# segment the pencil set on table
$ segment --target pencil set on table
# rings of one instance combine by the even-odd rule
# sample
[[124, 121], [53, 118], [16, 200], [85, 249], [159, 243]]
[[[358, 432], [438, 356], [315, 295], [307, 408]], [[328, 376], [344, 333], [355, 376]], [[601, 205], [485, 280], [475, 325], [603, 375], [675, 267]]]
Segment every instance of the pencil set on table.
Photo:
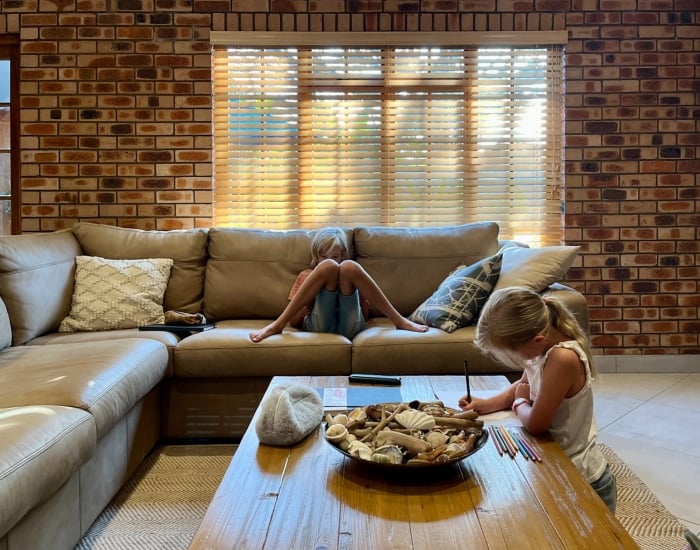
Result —
[[[526, 459], [536, 461], [542, 461], [541, 457], [527, 440], [516, 433], [507, 430], [502, 426], [489, 426], [488, 429], [495, 446], [500, 455], [507, 454], [513, 459], [519, 450]], [[466, 399], [469, 404], [471, 401], [471, 395], [468, 364], [467, 360], [464, 360], [464, 367], [466, 383]]]
[[518, 451], [526, 458], [538, 462], [542, 460], [540, 455], [524, 437], [513, 431], [509, 431], [503, 426], [499, 426], [491, 425], [488, 429], [499, 455], [507, 454], [513, 459]]

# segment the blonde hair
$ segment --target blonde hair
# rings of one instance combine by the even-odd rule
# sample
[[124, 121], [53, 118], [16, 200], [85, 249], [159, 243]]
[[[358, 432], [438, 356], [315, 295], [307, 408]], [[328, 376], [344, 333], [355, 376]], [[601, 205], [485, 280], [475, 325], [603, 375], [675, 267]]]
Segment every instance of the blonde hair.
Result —
[[518, 287], [509, 287], [494, 292], [482, 310], [478, 323], [475, 344], [483, 352], [508, 366], [521, 369], [523, 359], [516, 354], [515, 350], [539, 334], [546, 334], [547, 330], [552, 326], [568, 338], [576, 341], [585, 352], [592, 374], [597, 374], [588, 339], [572, 312], [562, 303], [552, 297], [544, 297], [528, 288]]
[[329, 227], [318, 230], [314, 234], [311, 243], [311, 249], [312, 259], [311, 266], [315, 267], [327, 252], [336, 246], [342, 247], [346, 255], [348, 250], [348, 243], [346, 233], [342, 228], [334, 227]]

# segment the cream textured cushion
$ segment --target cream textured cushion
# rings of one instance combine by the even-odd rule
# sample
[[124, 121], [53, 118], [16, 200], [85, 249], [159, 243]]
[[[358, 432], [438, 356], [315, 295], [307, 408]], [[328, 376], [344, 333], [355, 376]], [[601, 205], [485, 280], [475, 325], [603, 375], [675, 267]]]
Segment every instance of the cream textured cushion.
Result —
[[409, 318], [414, 321], [451, 333], [472, 323], [489, 297], [494, 286], [498, 280], [501, 267], [501, 253], [468, 266], [461, 266], [448, 276], [431, 296], [413, 312]]
[[92, 256], [76, 256], [75, 284], [70, 314], [60, 323], [59, 332], [94, 331], [131, 328], [154, 323], [164, 323], [163, 298], [173, 263], [172, 259], [164, 259], [113, 260]]
[[541, 292], [553, 283], [561, 281], [577, 256], [579, 250], [579, 246], [557, 246], [530, 248], [515, 246], [509, 246], [502, 249], [503, 258], [501, 272], [499, 279], [495, 286], [494, 290], [512, 286], [524, 286], [537, 292]]
[[79, 222], [73, 226], [73, 231], [83, 250], [78, 254], [114, 259], [171, 258], [173, 262], [170, 279], [163, 300], [163, 309], [195, 313], [202, 313], [204, 280], [207, 263], [207, 249], [208, 241], [207, 230], [202, 228], [183, 230], [146, 230], [118, 227], [87, 222]]

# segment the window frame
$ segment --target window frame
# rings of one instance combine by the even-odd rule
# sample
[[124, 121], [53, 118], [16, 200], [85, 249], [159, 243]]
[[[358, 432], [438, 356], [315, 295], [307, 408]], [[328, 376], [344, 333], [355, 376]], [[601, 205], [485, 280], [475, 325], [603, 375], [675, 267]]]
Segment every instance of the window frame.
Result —
[[11, 234], [17, 234], [21, 233], [20, 200], [20, 134], [19, 127], [20, 123], [19, 108], [20, 76], [19, 78], [20, 62], [19, 37], [12, 35], [1, 35], [0, 40], [0, 59], [10, 60], [10, 155], [11, 176], [10, 185], [10, 198], [0, 198], [3, 202], [9, 200], [11, 204]]
[[[257, 32], [219, 32], [215, 31], [211, 33], [212, 48], [309, 48], [320, 47], [365, 48], [389, 47], [393, 48], [438, 47], [494, 47], [515, 48], [524, 46], [537, 47], [556, 45], [562, 47], [562, 58], [567, 39], [567, 31], [531, 32], [454, 32], [436, 33], [432, 32], [418, 33], [363, 33], [283, 32], [279, 33]], [[563, 153], [564, 149], [563, 136], [563, 93], [561, 93], [562, 110], [560, 138], [562, 142], [558, 148], [559, 153], [560, 175], [557, 180], [561, 187], [559, 202], [563, 203], [564, 197], [563, 182]], [[545, 235], [545, 242], [532, 244], [560, 244], [563, 237], [563, 223], [559, 223], [557, 243], [553, 242], [553, 235]], [[559, 215], [563, 218], [563, 209], [558, 204]], [[563, 65], [562, 67], [562, 87], [563, 85]], [[551, 216], [551, 206], [549, 210]]]

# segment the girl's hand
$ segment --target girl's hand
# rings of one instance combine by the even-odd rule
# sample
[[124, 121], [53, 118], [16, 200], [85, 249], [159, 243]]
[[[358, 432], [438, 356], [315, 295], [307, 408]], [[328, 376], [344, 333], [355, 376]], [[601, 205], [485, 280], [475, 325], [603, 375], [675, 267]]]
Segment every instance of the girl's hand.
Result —
[[483, 414], [483, 412], [486, 408], [486, 400], [482, 398], [476, 397], [472, 395], [470, 403], [467, 400], [467, 396], [466, 394], [459, 398], [458, 405], [463, 410], [473, 410], [480, 414]]
[[530, 388], [529, 384], [525, 382], [521, 382], [516, 385], [515, 390], [515, 395], [514, 399], [523, 398], [530, 400]]

